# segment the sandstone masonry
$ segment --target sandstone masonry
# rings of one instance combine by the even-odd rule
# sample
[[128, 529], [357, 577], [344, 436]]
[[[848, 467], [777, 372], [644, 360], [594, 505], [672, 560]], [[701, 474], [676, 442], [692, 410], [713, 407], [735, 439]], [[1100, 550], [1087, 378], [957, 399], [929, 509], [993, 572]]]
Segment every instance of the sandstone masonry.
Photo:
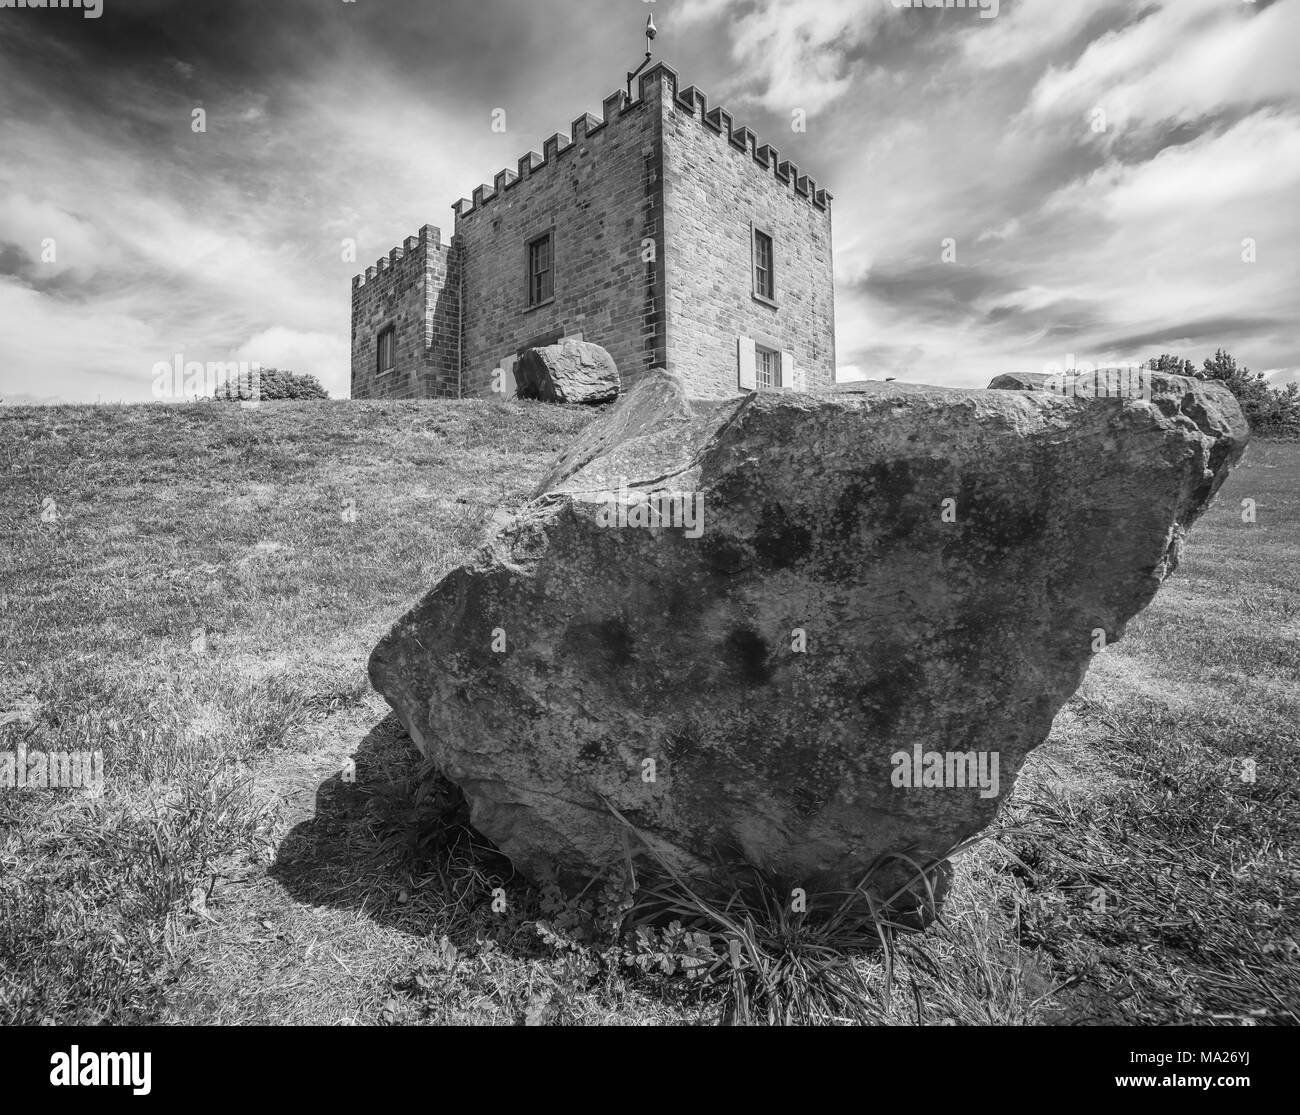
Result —
[[695, 396], [724, 397], [755, 389], [807, 389], [835, 382], [830, 194], [720, 108], [708, 109], [705, 95], [693, 87], [679, 90], [676, 72], [661, 62], [641, 75], [635, 101], [620, 90], [604, 100], [602, 119], [585, 113], [573, 123], [571, 137], [558, 134], [508, 168], [455, 204], [455, 235], [444, 245], [439, 229], [428, 225], [352, 282], [352, 396], [356, 398], [426, 398], [514, 394], [513, 363], [524, 349], [576, 336], [608, 349], [628, 387], [652, 366], [677, 371]]
[[[457, 397], [460, 393], [460, 251], [456, 245], [442, 245], [440, 229], [426, 224], [419, 232], [352, 281], [352, 398], [414, 398]], [[378, 370], [379, 336], [390, 329], [393, 337], [392, 370]]]

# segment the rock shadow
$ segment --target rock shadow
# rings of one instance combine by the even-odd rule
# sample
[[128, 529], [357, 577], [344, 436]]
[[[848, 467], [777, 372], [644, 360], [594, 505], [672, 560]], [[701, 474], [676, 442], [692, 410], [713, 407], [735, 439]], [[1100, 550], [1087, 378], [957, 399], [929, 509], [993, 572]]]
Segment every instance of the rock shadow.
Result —
[[[378, 924], [420, 936], [448, 936], [454, 944], [470, 944], [480, 932], [507, 944], [502, 928], [517, 923], [529, 896], [527, 884], [488, 840], [470, 827], [464, 795], [424, 760], [395, 715], [391, 713], [373, 727], [359, 743], [349, 766], [317, 784], [314, 817], [294, 826], [281, 843], [268, 873], [298, 902], [358, 910]], [[491, 910], [496, 887], [506, 890], [508, 917]]]

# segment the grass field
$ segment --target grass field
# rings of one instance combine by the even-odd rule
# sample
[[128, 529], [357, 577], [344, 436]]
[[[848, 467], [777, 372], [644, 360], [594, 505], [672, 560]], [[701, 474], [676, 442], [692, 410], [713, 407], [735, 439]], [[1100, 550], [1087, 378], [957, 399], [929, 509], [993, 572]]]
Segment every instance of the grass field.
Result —
[[[576, 909], [549, 888], [528, 886], [466, 828], [451, 788], [422, 772], [413, 746], [366, 681], [365, 660], [376, 640], [418, 595], [468, 554], [494, 509], [520, 503], [555, 451], [591, 416], [575, 410], [469, 401], [437, 404], [329, 403], [0, 409], [0, 751], [103, 751], [106, 792], [0, 788], [0, 1022], [656, 1024], [715, 1020], [719, 990], [652, 964], [618, 964], [561, 929]], [[1300, 878], [1296, 762], [1300, 740], [1300, 444], [1259, 442], [1192, 533], [1182, 568], [1093, 669], [1029, 764], [991, 837], [960, 856], [944, 921], [893, 943], [888, 981], [882, 953], [865, 948], [855, 962], [873, 995], [855, 1020], [897, 1023], [1294, 1023], [1300, 1021]], [[1242, 522], [1242, 499], [1255, 500], [1255, 522]], [[509, 896], [505, 911], [492, 910], [495, 887]]]

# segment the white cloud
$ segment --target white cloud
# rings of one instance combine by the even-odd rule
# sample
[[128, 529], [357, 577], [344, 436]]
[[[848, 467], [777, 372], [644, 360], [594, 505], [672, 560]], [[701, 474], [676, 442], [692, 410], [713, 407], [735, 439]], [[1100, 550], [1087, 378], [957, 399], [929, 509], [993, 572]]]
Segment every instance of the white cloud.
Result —
[[868, 40], [875, 26], [892, 11], [887, 4], [869, 5], [857, 0], [818, 0], [812, 3], [794, 3], [789, 0], [760, 0], [748, 4], [743, 0], [688, 0], [674, 15], [674, 24], [686, 27], [732, 17], [731, 54], [742, 73], [758, 77], [737, 82], [732, 96], [739, 102], [749, 101], [776, 113], [787, 113], [799, 107], [812, 114], [843, 96], [853, 84], [854, 76], [847, 66], [847, 54]]
[[[80, 282], [88, 279], [103, 267], [112, 265], [120, 259], [120, 254], [112, 241], [99, 234], [93, 224], [67, 211], [51, 201], [33, 199], [11, 183], [0, 183], [8, 187], [0, 191], [0, 243], [15, 244], [32, 262], [34, 275], [43, 278], [69, 274]], [[46, 260], [44, 249], [46, 240], [52, 241], [54, 260]]]
[[1006, 240], [1014, 236], [1020, 231], [1021, 223], [1019, 219], [1012, 217], [997, 227], [984, 229], [976, 238], [976, 245], [986, 242]]
[[1263, 373], [1270, 386], [1276, 388], [1283, 388], [1289, 384], [1294, 383], [1300, 385], [1300, 367], [1267, 369]]
[[976, 35], [965, 36], [962, 41], [965, 60], [978, 68], [991, 69], [1040, 60], [1066, 42], [1108, 9], [1132, 8], [1132, 0], [1016, 0], [1016, 4], [1000, 7], [998, 17]]
[[1061, 303], [1068, 294], [1059, 289], [1038, 285], [1029, 287], [988, 297], [982, 300], [990, 309], [994, 306], [1030, 311], [1041, 310]]
[[10, 396], [21, 392], [41, 396], [59, 396], [73, 400], [92, 400], [101, 395], [107, 401], [142, 401], [151, 397], [152, 354], [162, 347], [153, 326], [121, 310], [77, 308], [54, 296], [42, 294], [10, 279], [0, 279], [0, 319], [6, 326], [0, 333], [0, 395]]
[[1300, 38], [1300, 2], [1283, 0], [1261, 11], [1252, 4], [1232, 4], [1219, 0], [1165, 0], [1140, 19], [1095, 40], [1071, 66], [1049, 69], [1035, 87], [1026, 111], [1039, 122], [1081, 117], [1100, 106], [1106, 113], [1106, 142], [1114, 142], [1130, 131], [1199, 120], [1235, 106], [1248, 108], [1300, 94], [1300, 69], [1294, 61], [1295, 44]]
[[1300, 117], [1265, 111], [1242, 120], [1220, 135], [1206, 134], [1187, 144], [1164, 148], [1146, 163], [1124, 164], [1115, 160], [1053, 195], [1044, 206], [1046, 212], [1087, 211], [1113, 224], [1143, 224], [1153, 220], [1182, 227], [1185, 235], [1205, 236], [1199, 219], [1222, 216], [1245, 235], [1252, 219], [1273, 223], [1272, 209], [1260, 214], [1250, 203], [1274, 196], [1282, 203], [1300, 183]]

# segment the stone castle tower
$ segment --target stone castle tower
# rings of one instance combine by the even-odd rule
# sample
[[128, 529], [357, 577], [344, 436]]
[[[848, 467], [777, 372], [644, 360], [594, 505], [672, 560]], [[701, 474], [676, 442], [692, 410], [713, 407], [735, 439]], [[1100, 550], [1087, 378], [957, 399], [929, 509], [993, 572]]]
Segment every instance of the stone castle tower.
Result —
[[601, 120], [587, 113], [573, 122], [571, 138], [557, 133], [495, 178], [455, 204], [455, 231], [449, 242], [430, 224], [352, 281], [352, 398], [472, 397], [513, 391], [512, 365], [524, 349], [575, 337], [604, 346], [615, 360], [626, 386], [649, 367], [667, 367], [683, 376], [692, 394], [719, 398], [749, 390], [814, 388], [834, 383], [835, 356], [830, 194], [719, 107], [708, 109], [705, 95], [693, 87], [679, 90], [676, 71], [660, 62], [641, 75], [636, 99], [619, 90], [604, 100]]

